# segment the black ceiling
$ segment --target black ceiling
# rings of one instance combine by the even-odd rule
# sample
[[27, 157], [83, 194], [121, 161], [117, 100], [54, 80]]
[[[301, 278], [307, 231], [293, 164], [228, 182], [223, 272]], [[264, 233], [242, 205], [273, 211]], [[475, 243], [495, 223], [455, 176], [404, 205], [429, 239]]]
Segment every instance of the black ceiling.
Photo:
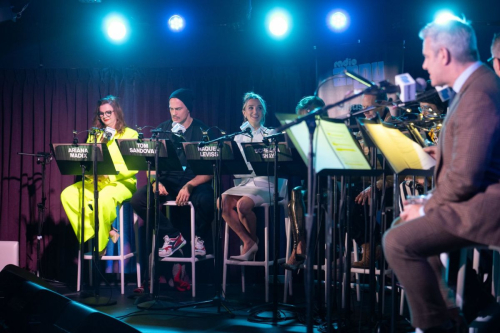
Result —
[[[0, 68], [146, 67], [209, 66], [310, 62], [314, 56], [327, 57], [334, 50], [348, 43], [371, 41], [370, 45], [381, 43], [405, 44], [412, 55], [411, 61], [420, 62], [420, 41], [417, 35], [419, 30], [426, 22], [431, 21], [435, 12], [443, 8], [448, 8], [472, 21], [477, 33], [482, 59], [487, 59], [489, 45], [493, 32], [500, 31], [500, 0], [470, 1], [449, 1], [353, 0], [349, 1], [301, 0], [282, 1], [262, 0], [162, 0], [103, 0], [97, 4], [85, 4], [77, 0], [33, 0], [17, 22], [7, 21], [0, 23]], [[266, 12], [279, 5], [288, 9], [293, 16], [293, 26], [289, 37], [281, 42], [269, 38], [264, 27]], [[112, 11], [120, 12], [128, 19], [131, 31], [130, 39], [122, 45], [111, 44], [105, 38], [101, 28], [103, 18]], [[351, 25], [345, 32], [334, 34], [326, 28], [325, 19], [327, 13], [336, 7], [345, 9], [351, 17]], [[181, 12], [189, 23], [184, 31], [176, 34], [167, 30], [166, 23], [168, 16]], [[19, 11], [29, 0], [0, 0], [0, 6], [9, 1], [15, 11]], [[312, 52], [316, 45], [317, 53]]]

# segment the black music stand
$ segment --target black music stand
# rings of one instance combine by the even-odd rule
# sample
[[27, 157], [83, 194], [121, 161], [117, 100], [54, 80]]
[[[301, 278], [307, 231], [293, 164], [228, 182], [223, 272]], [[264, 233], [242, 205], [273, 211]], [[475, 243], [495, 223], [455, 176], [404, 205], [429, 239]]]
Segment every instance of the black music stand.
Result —
[[307, 174], [307, 168], [296, 148], [287, 142], [278, 142], [278, 155], [275, 154], [275, 144], [267, 144], [263, 142], [257, 143], [242, 143], [242, 144], [247, 161], [251, 163], [253, 169], [257, 176], [275, 176], [275, 171], [269, 167], [271, 163], [275, 164], [275, 156], [277, 159], [277, 174], [278, 178], [286, 178], [290, 176], [294, 176], [305, 177]]
[[[415, 142], [411, 142], [413, 149], [408, 149], [408, 144], [404, 150], [398, 145], [388, 145], [386, 141], [382, 140], [372, 129], [373, 125], [378, 126], [382, 126], [382, 129], [388, 133], [399, 130], [388, 124], [379, 124], [366, 120], [358, 120], [363, 136], [375, 147], [380, 151], [386, 161], [388, 170], [394, 174], [393, 195], [393, 218], [399, 217], [399, 176], [403, 176], [412, 175], [415, 183], [415, 176], [422, 176], [427, 177], [433, 175], [435, 160], [429, 157], [423, 152], [419, 141]], [[395, 278], [392, 271], [391, 282], [392, 292], [391, 297], [393, 301], [390, 318], [390, 329], [392, 333], [395, 328], [395, 316], [396, 312], [395, 299]], [[379, 309], [378, 314], [381, 319], [382, 315], [382, 307], [384, 294], [382, 291], [382, 304], [379, 304]], [[412, 140], [401, 134], [399, 142], [406, 140], [410, 141]], [[382, 278], [381, 290], [385, 290], [385, 280]], [[385, 269], [385, 265], [381, 265], [381, 276], [383, 276]], [[397, 158], [394, 158], [394, 152], [397, 152]], [[412, 158], [406, 158], [406, 156], [410, 156], [413, 154]], [[383, 137], [390, 137], [387, 134]], [[418, 158], [413, 157], [418, 156]]]
[[40, 244], [43, 238], [42, 231], [42, 226], [45, 220], [46, 198], [45, 191], [46, 165], [49, 164], [52, 159], [52, 153], [39, 152], [35, 154], [31, 153], [23, 153], [21, 152], [17, 155], [32, 156], [37, 158], [37, 164], [42, 164], [41, 181], [42, 181], [41, 188], [42, 193], [41, 202], [37, 204], [38, 213], [37, 238], [37, 267], [36, 276], [43, 278], [41, 271], [42, 271], [41, 266], [40, 248]]
[[[150, 238], [148, 234], [150, 229], [150, 204], [151, 172], [152, 166], [156, 171], [157, 178], [159, 170], [166, 171], [183, 171], [182, 165], [177, 155], [175, 147], [171, 141], [166, 139], [122, 139], [117, 141], [125, 163], [129, 170], [147, 170], [147, 206], [146, 229], [146, 248], [148, 252], [152, 247], [150, 244]], [[151, 277], [152, 281], [153, 292], [151, 296], [148, 288], [144, 288], [145, 294], [137, 300], [139, 309], [160, 310], [169, 307], [161, 302], [159, 294], [159, 287], [156, 266], [158, 259], [159, 235], [158, 229], [159, 227], [158, 216], [160, 209], [159, 204], [158, 187], [155, 193], [155, 221], [153, 233], [155, 237], [155, 242], [152, 265], [151, 269], [152, 273]], [[149, 281], [149, 269], [146, 268], [145, 281]]]
[[[148, 170], [148, 164], [150, 164], [151, 168], [155, 168], [155, 139], [118, 139], [117, 142], [128, 170], [134, 170], [143, 171]], [[183, 171], [180, 160], [172, 157], [176, 156], [176, 149], [172, 141], [164, 139], [159, 139], [160, 143], [159, 158], [159, 169], [162, 171]]]
[[273, 216], [274, 243], [273, 278], [274, 290], [273, 294], [272, 311], [273, 315], [272, 319], [273, 325], [276, 325], [278, 320], [278, 305], [291, 310], [296, 311], [296, 307], [290, 304], [278, 303], [278, 272], [279, 268], [278, 263], [280, 238], [280, 234], [278, 226], [279, 218], [279, 214], [278, 203], [279, 199], [278, 186], [278, 178], [288, 178], [291, 176], [299, 176], [304, 178], [307, 174], [307, 168], [296, 149], [291, 147], [287, 142], [276, 142], [282, 134], [279, 133], [276, 135], [269, 136], [267, 140], [274, 142], [271, 144], [263, 142], [255, 143], [242, 143], [242, 145], [247, 161], [251, 163], [253, 169], [257, 176], [274, 176], [274, 184], [273, 203], [274, 207]]
[[[308, 165], [308, 214], [306, 219], [307, 239], [306, 275], [307, 319], [307, 331], [312, 332], [312, 298], [313, 290], [312, 267], [312, 258], [310, 254], [314, 252], [314, 245], [311, 240], [311, 232], [315, 229], [313, 221], [314, 197], [316, 190], [315, 174], [319, 176], [342, 176], [342, 179], [347, 178], [347, 185], [351, 176], [372, 176], [381, 172], [372, 170], [357, 142], [352, 136], [344, 122], [337, 120], [313, 118], [313, 114], [309, 114], [301, 118], [309, 118], [304, 123], [300, 123], [296, 126], [292, 126], [299, 118], [294, 115], [282, 115], [276, 115], [283, 125], [276, 130], [285, 130], [303, 159]], [[326, 268], [327, 298], [326, 303], [330, 305], [332, 299], [336, 301], [336, 273], [333, 280], [334, 294], [330, 293], [332, 265], [333, 260], [333, 270], [336, 271], [336, 259], [331, 257], [332, 246], [336, 253], [335, 237], [336, 229], [330, 214], [333, 210], [330, 201], [328, 209], [329, 214], [325, 226], [325, 235], [327, 263]], [[345, 209], [345, 217], [346, 225], [340, 223], [341, 229], [345, 228], [349, 238], [349, 205]], [[332, 327], [331, 314], [332, 307], [327, 306], [327, 330], [331, 331]], [[350, 260], [346, 260], [344, 272], [346, 281], [350, 276]], [[349, 297], [346, 297], [343, 306], [345, 316], [347, 317], [349, 306]], [[344, 295], [350, 295], [350, 284], [347, 280], [344, 284]], [[332, 184], [329, 180], [328, 198], [332, 199]], [[346, 253], [350, 255], [352, 244], [347, 242]], [[309, 144], [301, 139], [305, 136], [309, 136]], [[344, 242], [340, 240], [339, 245], [342, 251]], [[350, 195], [350, 185], [345, 192]], [[314, 151], [323, 153], [315, 156]], [[339, 323], [338, 327], [343, 327], [343, 323]], [[341, 260], [340, 271], [343, 267]], [[340, 318], [344, 320], [348, 318]]]
[[[85, 197], [84, 199], [85, 179], [86, 174], [94, 177], [94, 211], [95, 215], [94, 220], [94, 235], [92, 264], [97, 265], [98, 254], [99, 250], [98, 234], [99, 230], [98, 209], [98, 199], [97, 182], [95, 179], [98, 175], [116, 175], [117, 173], [112, 160], [108, 149], [106, 145], [101, 143], [69, 144], [64, 144], [52, 143], [51, 148], [61, 174], [66, 175], [82, 175], [82, 195], [80, 249], [80, 261], [81, 265], [80, 278], [80, 282], [83, 282], [84, 246]], [[90, 306], [99, 306], [112, 305], [117, 302], [110, 299], [103, 299], [100, 297], [99, 284], [99, 278], [98, 274], [93, 274], [94, 292], [93, 297], [89, 297], [82, 300], [80, 302]]]
[[210, 305], [217, 306], [219, 314], [221, 306], [225, 308], [227, 312], [234, 316], [228, 308], [223, 304], [221, 287], [222, 281], [221, 273], [222, 267], [221, 245], [222, 241], [221, 225], [222, 221], [221, 175], [246, 174], [251, 174], [238, 146], [235, 141], [229, 141], [235, 136], [245, 132], [238, 132], [229, 135], [225, 135], [217, 139], [206, 142], [183, 142], [182, 144], [187, 161], [194, 174], [199, 175], [214, 175], [214, 204], [217, 208], [215, 224], [215, 240], [214, 244], [215, 270], [215, 295], [212, 299], [203, 301], [189, 303], [172, 307], [170, 309], [176, 309], [201, 305]]
[[[341, 169], [324, 169], [316, 175], [321, 176], [328, 176], [328, 197], [329, 199], [327, 219], [325, 223], [326, 261], [326, 275], [325, 284], [328, 289], [326, 298], [327, 308], [327, 332], [332, 331], [331, 310], [332, 300], [336, 310], [336, 298], [337, 274], [333, 274], [333, 280], [331, 276], [332, 271], [337, 272], [337, 261], [335, 255], [338, 241], [339, 252], [345, 254], [345, 263], [340, 259], [338, 270], [343, 274], [343, 302], [340, 308], [343, 310], [339, 325], [340, 329], [345, 329], [346, 324], [349, 322], [351, 285], [350, 283], [351, 261], [350, 257], [352, 250], [352, 239], [350, 231], [351, 227], [351, 209], [350, 205], [351, 201], [351, 177], [369, 177], [373, 178], [381, 175], [384, 171], [371, 169], [363, 170]], [[334, 210], [331, 204], [331, 200], [333, 197], [333, 188], [331, 177], [340, 177], [341, 181], [341, 188], [345, 187], [343, 200], [344, 204], [338, 209], [338, 223], [334, 223], [332, 218]], [[336, 235], [337, 230], [336, 225], [339, 225], [339, 236]], [[331, 255], [332, 250], [334, 254], [333, 259]], [[331, 291], [332, 284], [333, 286], [333, 295]], [[344, 250], [344, 240], [346, 244]], [[376, 217], [372, 214], [373, 219]]]
[[[214, 167], [219, 160], [222, 162], [220, 166], [220, 175], [247, 174], [252, 173], [248, 169], [247, 165], [236, 142], [227, 140], [224, 140], [220, 149], [215, 142], [211, 143], [197, 142], [182, 142], [187, 161], [193, 171], [197, 175], [214, 175]], [[219, 155], [219, 149], [223, 152]]]

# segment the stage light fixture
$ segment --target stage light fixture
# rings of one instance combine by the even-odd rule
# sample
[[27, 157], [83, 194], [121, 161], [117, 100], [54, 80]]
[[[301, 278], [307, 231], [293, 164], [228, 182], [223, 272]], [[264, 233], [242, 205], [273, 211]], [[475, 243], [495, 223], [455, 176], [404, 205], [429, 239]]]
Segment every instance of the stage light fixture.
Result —
[[108, 27], [107, 31], [110, 38], [117, 41], [121, 40], [125, 37], [126, 33], [126, 28], [124, 24], [124, 23], [119, 20], [114, 20], [112, 21], [111, 21]]
[[179, 15], [174, 15], [169, 18], [168, 23], [170, 30], [175, 31], [173, 32], [178, 32], [183, 30], [185, 26], [185, 20]]
[[12, 12], [12, 7], [9, 0], [0, 0], [0, 23], [7, 21], [17, 22], [17, 20], [21, 19], [23, 12], [28, 8], [29, 4], [29, 2], [23, 6], [23, 8], [18, 12]]
[[282, 9], [276, 9], [269, 13], [267, 20], [268, 29], [272, 36], [276, 38], [285, 38], [288, 33], [290, 29], [291, 23], [290, 14], [289, 16], [288, 12]]
[[453, 20], [461, 21], [461, 19], [449, 11], [445, 10], [437, 13], [435, 16], [434, 22], [438, 23], [439, 24], [445, 24]]
[[123, 42], [128, 35], [128, 29], [126, 20], [122, 17], [118, 15], [113, 14], [108, 16], [105, 20], [105, 31], [110, 40], [116, 43]]
[[341, 10], [335, 10], [329, 13], [327, 21], [328, 21], [328, 26], [329, 26], [331, 30], [339, 32], [343, 31], [348, 28], [349, 22], [349, 17], [346, 12], [345, 12]]

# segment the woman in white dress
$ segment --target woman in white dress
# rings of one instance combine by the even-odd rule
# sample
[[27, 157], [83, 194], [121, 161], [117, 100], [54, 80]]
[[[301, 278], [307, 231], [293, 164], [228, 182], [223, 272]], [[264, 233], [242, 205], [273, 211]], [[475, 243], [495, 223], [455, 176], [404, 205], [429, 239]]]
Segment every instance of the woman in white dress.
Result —
[[[241, 255], [237, 256], [231, 256], [231, 259], [246, 261], [253, 260], [258, 249], [258, 241], [256, 233], [256, 216], [253, 210], [255, 206], [271, 200], [271, 195], [274, 191], [273, 181], [267, 177], [257, 177], [253, 171], [251, 175], [235, 175], [236, 179], [241, 181], [238, 185], [224, 192], [222, 196], [223, 204], [222, 216], [231, 229], [237, 234], [243, 243]], [[252, 92], [244, 94], [243, 101], [243, 108], [242, 110], [244, 122], [240, 129], [244, 130], [248, 127], [251, 129], [252, 137], [245, 135], [237, 135], [234, 139], [242, 151], [241, 142], [262, 142], [265, 135], [274, 134], [272, 131], [263, 126], [266, 113], [266, 105], [262, 97]], [[247, 162], [249, 170], [252, 170], [250, 163]]]

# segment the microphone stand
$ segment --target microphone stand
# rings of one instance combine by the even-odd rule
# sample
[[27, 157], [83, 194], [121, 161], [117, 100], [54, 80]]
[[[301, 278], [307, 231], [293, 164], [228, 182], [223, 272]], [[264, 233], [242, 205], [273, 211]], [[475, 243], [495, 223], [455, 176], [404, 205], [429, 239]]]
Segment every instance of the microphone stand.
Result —
[[[136, 301], [138, 309], [147, 310], [164, 310], [170, 308], [161, 301], [159, 294], [159, 280], [157, 277], [156, 268], [156, 264], [159, 258], [158, 250], [160, 241], [159, 232], [159, 216], [161, 208], [159, 202], [159, 186], [157, 184], [154, 193], [155, 216], [154, 227], [154, 238], [153, 260], [151, 264], [151, 275], [153, 291], [152, 294], [144, 288], [146, 295], [140, 298]], [[172, 133], [172, 132], [159, 129], [151, 130], [155, 143], [155, 174], [157, 178], [157, 183], [159, 179], [159, 134]], [[150, 205], [151, 175], [151, 161], [148, 160], [147, 192], [146, 235], [149, 231], [150, 219]], [[149, 237], [147, 237], [146, 246], [148, 252], [151, 247], [149, 241]], [[147, 269], [146, 278], [148, 278], [149, 269]], [[150, 299], [147, 302], [146, 299]]]
[[[146, 249], [151, 249], [150, 238], [148, 234], [150, 229], [150, 201], [151, 179], [151, 162], [148, 158], [146, 162], [147, 164], [147, 191], [146, 198], [147, 196], [146, 228]], [[146, 281], [146, 286], [144, 286], [144, 295], [137, 298], [136, 303], [141, 303], [150, 298], [149, 278], [150, 280], [149, 271], [149, 264], [148, 267], [145, 271], [143, 281]], [[138, 142], [142, 142], [144, 136], [142, 132], [143, 127], [141, 128], [137, 126], [139, 133]]]
[[[218, 138], [212, 140], [200, 142], [198, 147], [203, 147], [210, 144], [214, 143], [218, 143], [231, 140], [236, 136], [239, 135], [248, 135], [252, 136], [251, 131], [252, 130], [248, 127], [243, 131], [241, 131], [230, 134], [224, 135]], [[220, 153], [218, 157], [221, 157]]]
[[358, 93], [347, 97], [340, 101], [314, 110], [309, 113], [294, 120], [287, 124], [283, 125], [276, 129], [277, 132], [282, 132], [291, 127], [305, 121], [309, 130], [309, 142], [308, 165], [308, 200], [306, 220], [307, 245], [306, 260], [306, 274], [305, 278], [306, 282], [306, 296], [307, 318], [307, 333], [313, 333], [313, 280], [312, 257], [309, 253], [314, 252], [314, 245], [311, 241], [312, 239], [311, 231], [313, 227], [314, 220], [313, 216], [315, 192], [316, 191], [314, 163], [314, 132], [316, 128], [316, 116], [325, 113], [328, 109], [339, 106], [344, 103], [360, 96], [366, 93], [379, 89], [377, 86], [371, 86]]
[[[98, 183], [97, 160], [97, 134], [103, 130], [93, 128], [90, 134], [93, 138], [92, 160], [93, 164], [94, 199], [94, 240], [92, 264], [99, 270], [97, 266], [97, 261], [99, 258], [99, 207], [98, 202], [99, 198]], [[107, 306], [116, 304], [116, 302], [110, 298], [100, 298], [100, 291], [99, 278], [98, 274], [93, 274], [94, 293], [93, 297], [86, 298], [80, 301], [82, 303], [89, 306]], [[84, 201], [84, 184], [82, 179], [82, 230], [81, 237], [83, 247], [84, 233], [84, 217], [83, 213]], [[81, 256], [84, 255], [82, 250]], [[84, 169], [82, 166], [82, 172]]]
[[17, 155], [21, 155], [37, 157], [37, 163], [42, 165], [41, 179], [42, 183], [42, 189], [41, 187], [42, 195], [41, 202], [37, 204], [38, 215], [37, 238], [37, 267], [36, 274], [38, 277], [42, 277], [41, 268], [40, 245], [42, 238], [42, 225], [45, 219], [46, 200], [45, 189], [45, 184], [46, 166], [52, 159], [52, 153], [39, 152], [35, 154], [21, 152]]
[[271, 305], [272, 315], [272, 325], [276, 326], [278, 322], [278, 307], [294, 311], [297, 311], [297, 307], [290, 304], [278, 303], [278, 280], [279, 266], [278, 261], [279, 255], [280, 233], [278, 225], [279, 221], [279, 209], [278, 205], [279, 201], [278, 184], [278, 161], [279, 159], [278, 138], [283, 135], [281, 131], [280, 132], [267, 136], [262, 140], [267, 146], [274, 145], [273, 154], [273, 173], [274, 177], [273, 184], [274, 188], [273, 197], [273, 201], [274, 209], [272, 219], [273, 224], [274, 240], [273, 280], [274, 287], [273, 294], [273, 299], [272, 304], [267, 303], [253, 308], [254, 311], [257, 308], [265, 308], [270, 305]]
[[214, 178], [214, 191], [216, 195], [214, 199], [219, 201], [216, 217], [216, 228], [215, 233], [219, 238], [219, 242], [216, 241], [214, 245], [215, 255], [215, 268], [216, 272], [215, 277], [215, 295], [212, 299], [208, 300], [189, 303], [168, 307], [169, 310], [178, 309], [200, 305], [212, 305], [217, 306], [217, 313], [221, 313], [221, 307], [224, 307], [233, 319], [235, 315], [225, 305], [222, 298], [222, 290], [221, 286], [222, 282], [221, 272], [222, 261], [220, 245], [222, 242], [221, 227], [220, 225], [222, 221], [222, 198], [221, 187], [222, 165], [222, 154], [224, 141], [232, 140], [236, 135], [245, 134], [250, 134], [249, 128], [244, 131], [237, 132], [232, 134], [224, 135], [216, 139], [200, 142], [198, 147], [203, 147], [217, 142], [218, 152], [218, 158], [213, 166]]

